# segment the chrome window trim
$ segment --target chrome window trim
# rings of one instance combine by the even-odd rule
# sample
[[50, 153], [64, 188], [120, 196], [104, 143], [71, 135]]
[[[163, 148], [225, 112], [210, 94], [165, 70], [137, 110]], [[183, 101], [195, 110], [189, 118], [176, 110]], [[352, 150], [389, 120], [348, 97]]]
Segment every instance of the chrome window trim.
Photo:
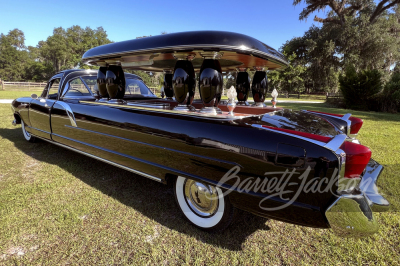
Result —
[[346, 140], [347, 136], [344, 134], [340, 134], [333, 137], [333, 139], [324, 145], [324, 147], [333, 151], [336, 152], [344, 142]]
[[[90, 96], [94, 96], [91, 90], [87, 85], [82, 78], [82, 76], [79, 76], [75, 77], [69, 80], [65, 86], [63, 92], [62, 96], [60, 96], [60, 99], [65, 97], [65, 96], [69, 90], [70, 88], [70, 82], [76, 79], [80, 79], [87, 90], [89, 91], [90, 95]], [[91, 76], [89, 75], [82, 75], [85, 76]], [[68, 86], [67, 88], [65, 87]], [[67, 97], [68, 99], [68, 96]]]

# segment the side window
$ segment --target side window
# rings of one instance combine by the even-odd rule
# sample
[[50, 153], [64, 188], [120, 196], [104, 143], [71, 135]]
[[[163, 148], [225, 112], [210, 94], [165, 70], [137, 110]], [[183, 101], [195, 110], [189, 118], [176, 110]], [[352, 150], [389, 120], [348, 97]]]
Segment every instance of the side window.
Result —
[[97, 83], [97, 76], [82, 76], [81, 78], [87, 86], [92, 92], [94, 94], [96, 93]]
[[60, 84], [60, 80], [59, 78], [57, 79], [51, 80], [47, 85], [41, 96], [42, 98], [53, 99], [57, 99], [59, 86]]
[[125, 95], [137, 95], [152, 96], [154, 95], [150, 90], [141, 80], [133, 79], [126, 79], [126, 90]]
[[70, 81], [68, 85], [68, 90], [65, 94], [64, 97], [68, 97], [87, 96], [92, 96], [92, 95], [89, 91], [84, 82], [78, 77]]

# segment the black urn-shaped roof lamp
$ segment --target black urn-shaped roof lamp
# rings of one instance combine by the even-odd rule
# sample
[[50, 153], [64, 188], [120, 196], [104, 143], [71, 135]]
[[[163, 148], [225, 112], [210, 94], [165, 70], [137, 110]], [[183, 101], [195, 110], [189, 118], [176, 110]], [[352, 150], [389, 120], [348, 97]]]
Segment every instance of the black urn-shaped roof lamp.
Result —
[[253, 106], [258, 107], [267, 107], [264, 103], [265, 99], [268, 89], [267, 75], [265, 70], [262, 68], [255, 68], [256, 72], [253, 78], [252, 86], [251, 86], [254, 102]]
[[236, 86], [237, 98], [238, 100], [237, 105], [247, 106], [250, 104], [247, 102], [250, 90], [251, 84], [251, 80], [247, 71], [247, 68], [238, 68], [237, 71]]
[[173, 86], [172, 87], [173, 74], [171, 70], [166, 70], [165, 69], [164, 74], [163, 91], [167, 100], [172, 100], [174, 95]]
[[106, 77], [107, 67], [104, 66], [99, 68], [97, 76], [97, 87], [99, 95], [102, 98], [97, 101], [106, 102], [109, 100], [109, 97], [106, 85]]
[[199, 90], [201, 99], [204, 106], [200, 111], [200, 113], [218, 114], [222, 114], [222, 111], [218, 107], [222, 95], [223, 89], [223, 77], [222, 73], [221, 66], [218, 60], [221, 56], [221, 54], [217, 52], [212, 52], [208, 53], [203, 53], [202, 55], [204, 59], [200, 70], [199, 81]]
[[125, 94], [125, 90], [126, 84], [125, 78], [123, 70], [121, 66], [110, 65], [106, 73], [106, 86], [108, 94], [111, 99], [109, 102], [110, 103], [124, 104], [126, 102], [122, 100]]
[[172, 80], [172, 85], [175, 99], [179, 104], [173, 109], [178, 111], [189, 112], [197, 110], [191, 105], [194, 99], [195, 91], [195, 73], [192, 62], [189, 60], [193, 57], [186, 57], [186, 59], [178, 56], [178, 60], [176, 63]]

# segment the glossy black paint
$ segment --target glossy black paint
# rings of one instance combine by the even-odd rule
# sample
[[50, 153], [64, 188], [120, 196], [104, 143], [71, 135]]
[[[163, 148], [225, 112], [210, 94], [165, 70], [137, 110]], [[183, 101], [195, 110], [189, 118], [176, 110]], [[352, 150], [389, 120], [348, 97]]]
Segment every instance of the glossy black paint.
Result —
[[195, 93], [195, 74], [193, 66], [191, 62], [187, 60], [178, 60], [175, 66], [174, 73], [172, 81], [173, 90], [174, 92], [175, 98], [179, 104], [191, 105], [193, 101]]
[[250, 90], [251, 79], [250, 78], [248, 73], [243, 71], [244, 72], [239, 72], [237, 73], [236, 84], [236, 89], [238, 102], [237, 104], [239, 105], [245, 105], [248, 98]]
[[[47, 131], [50, 140], [108, 160], [129, 168], [134, 169], [161, 179], [166, 183], [166, 176], [179, 175], [214, 185], [233, 167], [238, 166], [240, 171], [236, 174], [242, 181], [248, 178], [260, 178], [260, 183], [271, 177], [265, 172], [282, 172], [296, 170], [291, 176], [275, 175], [279, 180], [299, 183], [301, 175], [309, 168], [310, 172], [306, 177], [306, 181], [325, 176], [330, 177], [338, 166], [338, 159], [334, 153], [311, 142], [275, 132], [253, 127], [254, 124], [287, 128], [323, 135], [336, 135], [335, 127], [317, 116], [287, 111], [278, 112], [273, 115], [263, 114], [241, 119], [223, 120], [209, 119], [202, 117], [183, 115], [178, 112], [169, 112], [129, 106], [68, 99], [53, 100], [50, 108], [40, 110], [45, 114], [32, 120], [26, 109], [34, 101], [30, 98], [21, 98], [14, 101], [12, 105], [15, 115], [21, 116], [27, 126], [27, 131], [44, 138], [39, 132]], [[284, 205], [288, 201], [263, 191], [240, 192], [237, 187], [229, 196], [233, 206], [261, 216], [308, 226], [324, 228], [328, 227], [324, 214], [325, 209], [337, 198], [329, 192], [309, 194], [300, 193], [294, 202], [284, 209], [273, 211], [265, 211], [259, 206], [271, 208]], [[63, 73], [61, 84], [66, 84], [73, 76], [73, 72]], [[69, 117], [65, 105], [72, 110], [77, 127], [74, 126]], [[222, 187], [229, 189], [236, 183], [234, 178], [225, 182]], [[293, 186], [290, 193], [286, 195], [289, 199], [295, 195], [297, 186]], [[164, 100], [142, 100], [142, 102], [169, 102]], [[35, 107], [29, 110], [30, 115], [39, 107]], [[272, 196], [267, 200], [262, 200], [267, 196]], [[64, 85], [59, 85], [62, 91]]]
[[219, 61], [214, 59], [205, 59], [201, 67], [200, 71], [199, 86], [199, 90], [202, 101], [204, 106], [209, 107], [218, 107], [221, 97], [223, 89], [223, 80], [221, 67]]
[[256, 71], [254, 76], [253, 79], [252, 86], [251, 86], [254, 102], [258, 103], [262, 103], [265, 101], [265, 97], [268, 90], [268, 85], [266, 72], [264, 71]]

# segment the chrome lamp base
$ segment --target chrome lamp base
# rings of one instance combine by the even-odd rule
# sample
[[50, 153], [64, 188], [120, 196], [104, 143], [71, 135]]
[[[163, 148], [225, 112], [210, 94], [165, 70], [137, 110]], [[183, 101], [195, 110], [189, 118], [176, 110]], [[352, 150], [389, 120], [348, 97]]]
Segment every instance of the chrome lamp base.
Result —
[[217, 107], [203, 107], [199, 112], [204, 114], [208, 114], [213, 115], [222, 114], [222, 111]]
[[122, 105], [128, 103], [124, 100], [120, 99], [112, 99], [107, 102], [108, 103], [113, 104], [117, 104]]
[[239, 101], [235, 104], [237, 105], [244, 106], [249, 106], [250, 104], [246, 101]]
[[263, 107], [261, 108], [267, 107], [264, 102], [256, 102], [251, 106], [256, 107]]
[[188, 105], [190, 106], [186, 105], [182, 105], [180, 104], [176, 106], [176, 108], [175, 106], [173, 110], [183, 112], [192, 112], [196, 111], [196, 108], [194, 106]]

